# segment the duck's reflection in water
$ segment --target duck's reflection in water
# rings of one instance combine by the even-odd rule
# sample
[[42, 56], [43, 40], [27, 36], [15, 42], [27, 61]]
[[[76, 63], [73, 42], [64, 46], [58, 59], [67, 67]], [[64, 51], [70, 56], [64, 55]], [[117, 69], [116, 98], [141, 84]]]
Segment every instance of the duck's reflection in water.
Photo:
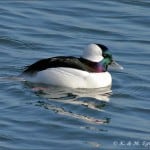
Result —
[[62, 115], [64, 115], [78, 119], [91, 123], [100, 124], [105, 124], [109, 123], [110, 119], [107, 117], [103, 117], [103, 119], [98, 119], [92, 116], [91, 117], [92, 110], [94, 114], [96, 110], [99, 114], [101, 112], [105, 112], [104, 108], [109, 101], [109, 98], [112, 92], [110, 87], [103, 88], [99, 89], [72, 89], [57, 87], [42, 85], [34, 84], [30, 85], [30, 86], [35, 93], [40, 97], [48, 99], [48, 101], [38, 101], [38, 105]]

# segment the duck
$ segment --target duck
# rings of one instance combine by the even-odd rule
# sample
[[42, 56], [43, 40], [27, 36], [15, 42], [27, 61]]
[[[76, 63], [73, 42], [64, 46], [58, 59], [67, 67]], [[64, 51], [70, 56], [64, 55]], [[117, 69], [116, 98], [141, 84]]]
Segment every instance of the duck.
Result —
[[109, 50], [105, 45], [101, 44], [97, 44], [93, 43], [95, 44], [89, 44], [83, 51], [82, 55], [78, 57], [72, 56], [59, 56], [48, 58], [42, 59], [30, 65], [26, 66], [22, 74], [23, 77], [26, 81], [34, 83], [43, 84], [54, 86], [64, 87], [69, 88], [102, 88], [107, 87], [112, 85], [112, 79], [111, 75], [108, 71], [108, 66], [116, 66], [122, 69], [122, 67], [117, 63], [114, 60], [110, 51]]

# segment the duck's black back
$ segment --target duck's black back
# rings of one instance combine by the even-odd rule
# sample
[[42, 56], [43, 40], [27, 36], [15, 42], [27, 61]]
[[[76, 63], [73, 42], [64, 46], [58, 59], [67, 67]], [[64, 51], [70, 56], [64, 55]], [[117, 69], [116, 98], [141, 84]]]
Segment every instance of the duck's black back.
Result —
[[93, 72], [92, 69], [92, 67], [88, 64], [90, 63], [92, 63], [88, 61], [83, 59], [84, 58], [79, 58], [71, 56], [60, 56], [58, 57], [54, 57], [40, 60], [34, 63], [33, 64], [26, 67], [23, 73], [35, 73], [39, 71], [41, 71], [49, 68], [64, 67], [73, 68], [81, 70]]

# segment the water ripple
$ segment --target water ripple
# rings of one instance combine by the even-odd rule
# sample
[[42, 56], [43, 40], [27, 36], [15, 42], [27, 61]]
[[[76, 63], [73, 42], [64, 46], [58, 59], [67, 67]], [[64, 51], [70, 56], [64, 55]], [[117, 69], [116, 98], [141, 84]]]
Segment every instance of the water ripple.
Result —
[[[0, 149], [7, 150], [46, 149], [66, 149], [66, 147], [71, 150], [78, 149], [137, 149], [149, 149], [140, 143], [148, 142], [149, 138], [149, 97], [150, 83], [149, 74], [149, 15], [150, 17], [149, 8], [150, 5], [149, 0], [136, 0], [132, 1], [126, 0], [88, 1], [81, 1], [79, 0], [70, 2], [66, 0], [62, 2], [58, 1], [42, 1], [38, 0], [34, 1], [0, 1], [0, 35], [0, 87], [1, 93], [0, 108], [1, 112], [0, 121], [0, 129], [1, 133], [0, 138]], [[23, 80], [17, 77], [23, 70], [25, 66], [39, 59], [44, 58], [61, 55], [80, 55], [86, 45], [93, 42], [98, 43], [102, 43], [108, 46], [114, 57], [124, 68], [121, 72], [113, 70], [109, 70], [112, 75], [113, 81], [112, 88], [95, 90], [95, 89], [86, 90], [80, 89], [76, 90], [40, 85], [34, 85]], [[139, 141], [139, 146], [125, 144], [123, 147], [119, 142]]]

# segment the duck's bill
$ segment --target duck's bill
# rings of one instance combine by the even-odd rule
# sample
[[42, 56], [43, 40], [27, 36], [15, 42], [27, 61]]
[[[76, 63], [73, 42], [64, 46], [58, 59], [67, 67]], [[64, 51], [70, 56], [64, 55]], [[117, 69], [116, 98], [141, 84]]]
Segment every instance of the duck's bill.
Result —
[[123, 70], [124, 68], [119, 64], [115, 61], [113, 60], [111, 64], [110, 65], [111, 68], [116, 69]]

